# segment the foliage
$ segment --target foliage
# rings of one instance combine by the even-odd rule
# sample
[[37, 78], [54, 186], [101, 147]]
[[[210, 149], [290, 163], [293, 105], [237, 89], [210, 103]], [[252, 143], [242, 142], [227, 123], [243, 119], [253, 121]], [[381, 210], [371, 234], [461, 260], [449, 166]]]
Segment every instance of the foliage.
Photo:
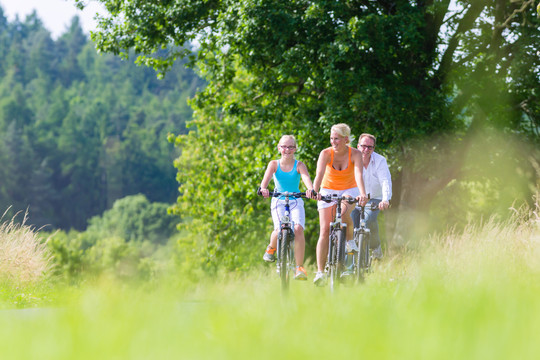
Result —
[[90, 219], [88, 228], [83, 232], [73, 231], [58, 231], [51, 235], [48, 243], [55, 265], [56, 273], [69, 282], [76, 282], [82, 279], [96, 277], [106, 274], [124, 279], [135, 278], [151, 279], [171, 261], [171, 256], [168, 243], [174, 235], [177, 218], [167, 214], [167, 205], [162, 203], [150, 203], [145, 196], [140, 194], [123, 198], [116, 201], [111, 209], [104, 212], [103, 216], [97, 216]]
[[89, 220], [89, 224], [86, 230], [86, 235], [96, 241], [104, 238], [108, 236], [117, 236], [126, 240], [138, 242], [148, 241], [155, 244], [165, 244], [168, 240], [175, 232], [177, 222], [177, 218], [167, 214], [168, 205], [164, 203], [150, 203], [144, 195], [140, 194], [129, 196], [115, 201], [111, 209], [107, 210], [100, 216], [93, 217]]
[[149, 241], [139, 242], [128, 241], [121, 237], [112, 235], [97, 239], [86, 233], [72, 230], [68, 233], [60, 230], [51, 236], [48, 245], [52, 255], [51, 259], [54, 264], [55, 273], [61, 283], [74, 284], [97, 279], [104, 276], [126, 281], [134, 281], [145, 280], [152, 281], [164, 274], [171, 265], [171, 250], [170, 245], [163, 245], [153, 244]]
[[530, 159], [538, 155], [538, 149], [523, 140], [521, 136], [511, 135], [505, 135], [492, 131], [483, 131], [475, 136], [470, 151], [464, 160], [464, 169], [461, 181], [453, 181], [435, 197], [433, 205], [430, 209], [431, 229], [441, 230], [440, 223], [447, 227], [453, 227], [462, 228], [472, 222], [494, 217], [501, 219], [508, 217], [508, 209], [530, 201], [524, 201], [523, 196], [528, 193], [536, 193], [540, 187], [540, 183], [536, 183], [530, 179], [538, 179], [539, 172], [527, 164]]
[[[82, 245], [82, 240], [78, 231], [71, 230], [67, 233], [64, 231], [58, 231], [51, 235], [47, 244], [51, 252], [52, 256], [51, 258], [54, 263], [54, 272], [68, 282], [73, 282], [80, 276], [85, 268], [84, 257], [83, 259], [84, 251], [87, 247]], [[92, 247], [92, 244], [87, 245]]]
[[57, 228], [82, 230], [90, 218], [110, 208], [116, 199], [139, 193], [144, 194], [150, 201], [172, 203], [177, 198], [177, 185], [172, 161], [180, 153], [165, 140], [168, 132], [185, 133], [185, 121], [191, 118], [191, 110], [185, 101], [204, 83], [191, 71], [186, 69], [178, 62], [161, 81], [157, 79], [155, 71], [132, 64], [106, 54], [98, 55], [81, 28], [78, 18], [74, 18], [70, 27], [57, 39], [53, 39], [35, 13], [22, 20], [8, 21], [0, 7], [0, 49], [3, 59], [0, 65], [0, 157], [2, 161], [0, 193], [0, 206], [11, 206], [13, 212], [29, 209], [29, 222], [39, 227], [45, 225]]

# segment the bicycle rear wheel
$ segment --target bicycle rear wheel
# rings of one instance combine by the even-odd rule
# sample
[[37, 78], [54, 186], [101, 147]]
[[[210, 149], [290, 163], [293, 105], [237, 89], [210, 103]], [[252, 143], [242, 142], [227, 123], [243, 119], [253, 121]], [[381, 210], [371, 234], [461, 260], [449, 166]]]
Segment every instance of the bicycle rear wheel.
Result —
[[290, 256], [289, 245], [290, 247], [290, 229], [281, 229], [281, 242], [279, 258], [280, 273], [281, 285], [282, 291], [287, 291], [289, 286], [290, 277], [290, 273], [289, 264], [291, 259], [289, 258]]

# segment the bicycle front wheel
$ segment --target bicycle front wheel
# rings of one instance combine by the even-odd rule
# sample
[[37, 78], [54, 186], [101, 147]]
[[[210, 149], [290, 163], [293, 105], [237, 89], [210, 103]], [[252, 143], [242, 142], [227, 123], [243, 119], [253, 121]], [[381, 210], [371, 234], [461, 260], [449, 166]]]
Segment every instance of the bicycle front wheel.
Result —
[[289, 286], [290, 277], [290, 273], [289, 264], [291, 260], [290, 257], [290, 246], [291, 234], [290, 229], [282, 229], [281, 236], [281, 242], [279, 258], [280, 271], [281, 287], [283, 291], [287, 291]]
[[329, 247], [329, 274], [330, 289], [333, 291], [338, 287], [341, 274], [343, 272], [345, 261], [345, 235], [343, 229], [335, 229], [331, 231]]
[[371, 262], [371, 260], [369, 257], [369, 233], [365, 234], [361, 234], [360, 237], [360, 244], [359, 242], [360, 249], [360, 269], [362, 273], [362, 279], [364, 279], [367, 274], [369, 270], [369, 266]]
[[329, 240], [328, 256], [327, 267], [327, 272], [330, 290], [331, 288], [332, 292], [337, 281], [336, 266], [337, 251], [336, 246], [336, 230], [332, 229], [330, 233]]
[[356, 258], [356, 277], [355, 279], [357, 283], [363, 282], [365, 275], [367, 267], [366, 259], [369, 262], [369, 244], [367, 240], [367, 234], [362, 233], [358, 235], [358, 240], [359, 252]]
[[346, 244], [345, 233], [344, 229], [339, 229], [337, 232], [337, 257], [336, 261], [337, 265], [337, 272], [338, 278], [342, 274], [345, 269], [346, 265], [345, 262]]

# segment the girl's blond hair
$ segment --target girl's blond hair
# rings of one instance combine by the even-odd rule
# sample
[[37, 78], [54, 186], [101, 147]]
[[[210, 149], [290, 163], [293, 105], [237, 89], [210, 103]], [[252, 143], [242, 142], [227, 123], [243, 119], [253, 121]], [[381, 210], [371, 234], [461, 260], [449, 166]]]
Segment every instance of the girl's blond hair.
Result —
[[297, 146], [297, 143], [295, 138], [294, 135], [283, 135], [280, 139], [278, 143], [278, 149], [279, 151], [279, 147], [285, 140], [289, 140], [289, 139], [293, 141], [295, 146]]

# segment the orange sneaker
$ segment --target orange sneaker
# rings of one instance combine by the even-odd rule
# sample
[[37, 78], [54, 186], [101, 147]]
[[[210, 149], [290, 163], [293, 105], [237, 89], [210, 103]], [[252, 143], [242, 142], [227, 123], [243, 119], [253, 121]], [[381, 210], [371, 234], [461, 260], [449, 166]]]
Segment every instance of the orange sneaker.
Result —
[[268, 246], [263, 256], [263, 260], [267, 262], [274, 262], [275, 260], [275, 255], [276, 249], [271, 247], [272, 246]]
[[301, 266], [297, 266], [296, 271], [296, 273], [294, 279], [297, 280], [307, 280], [307, 273], [305, 269]]

